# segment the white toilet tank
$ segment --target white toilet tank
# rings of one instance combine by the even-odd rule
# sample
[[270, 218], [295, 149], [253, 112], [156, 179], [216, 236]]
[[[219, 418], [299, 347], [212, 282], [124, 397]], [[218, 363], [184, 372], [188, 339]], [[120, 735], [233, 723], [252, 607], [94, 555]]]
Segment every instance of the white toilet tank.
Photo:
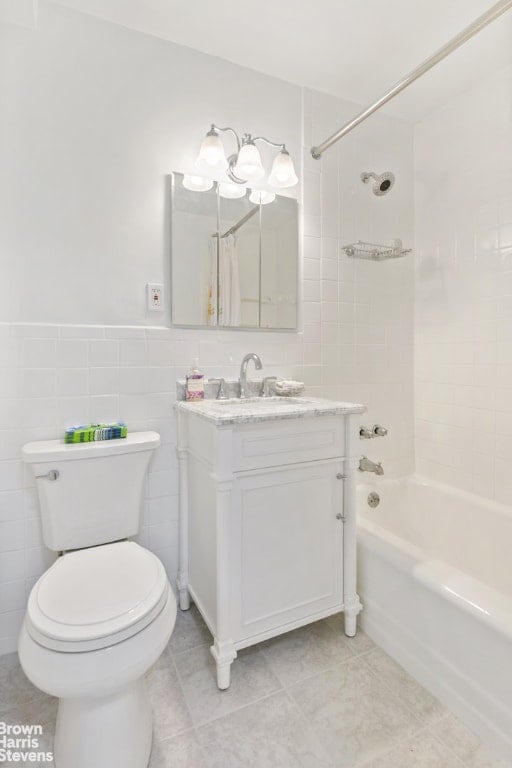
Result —
[[53, 551], [78, 549], [120, 540], [138, 534], [145, 476], [152, 453], [161, 441], [157, 432], [129, 432], [127, 438], [78, 444], [65, 444], [62, 440], [40, 441], [26, 444], [23, 448], [23, 459], [30, 464], [35, 476], [40, 503], [43, 537], [46, 546]]

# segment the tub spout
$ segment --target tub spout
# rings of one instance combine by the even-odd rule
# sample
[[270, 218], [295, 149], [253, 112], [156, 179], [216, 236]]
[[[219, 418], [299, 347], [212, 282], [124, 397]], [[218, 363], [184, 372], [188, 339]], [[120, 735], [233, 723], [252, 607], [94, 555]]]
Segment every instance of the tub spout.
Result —
[[367, 458], [366, 456], [362, 456], [359, 462], [359, 471], [364, 472], [370, 472], [374, 473], [379, 476], [383, 476], [384, 472], [381, 462], [375, 463]]

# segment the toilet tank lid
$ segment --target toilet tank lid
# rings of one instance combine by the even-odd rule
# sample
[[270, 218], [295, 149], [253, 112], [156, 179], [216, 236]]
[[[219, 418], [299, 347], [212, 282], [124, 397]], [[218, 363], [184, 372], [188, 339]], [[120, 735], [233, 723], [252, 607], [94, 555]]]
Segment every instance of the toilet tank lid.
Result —
[[30, 463], [73, 460], [74, 459], [92, 458], [143, 451], [153, 450], [160, 445], [160, 435], [153, 431], [127, 433], [129, 434], [124, 438], [94, 442], [71, 444], [66, 444], [63, 439], [31, 442], [24, 445], [22, 451], [24, 461]]

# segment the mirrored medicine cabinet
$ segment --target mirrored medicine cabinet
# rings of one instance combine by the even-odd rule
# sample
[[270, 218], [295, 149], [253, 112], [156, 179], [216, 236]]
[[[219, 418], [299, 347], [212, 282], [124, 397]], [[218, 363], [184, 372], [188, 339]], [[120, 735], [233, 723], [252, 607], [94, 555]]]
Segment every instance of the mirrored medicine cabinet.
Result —
[[297, 330], [298, 250], [298, 205], [295, 199], [278, 194], [270, 204], [255, 204], [249, 200], [249, 191], [242, 197], [234, 199], [221, 196], [217, 183], [208, 191], [192, 191], [183, 186], [183, 173], [174, 173], [170, 176], [172, 209], [171, 236], [171, 309], [173, 325], [206, 328]]

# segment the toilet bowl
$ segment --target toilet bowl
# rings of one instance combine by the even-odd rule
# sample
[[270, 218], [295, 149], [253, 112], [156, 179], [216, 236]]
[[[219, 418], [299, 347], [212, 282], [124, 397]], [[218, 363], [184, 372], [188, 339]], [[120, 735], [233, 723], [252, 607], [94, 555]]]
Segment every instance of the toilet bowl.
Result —
[[[58, 441], [28, 444], [24, 449], [25, 460], [32, 463], [38, 485], [45, 543], [53, 549], [60, 549], [63, 542], [69, 547], [39, 579], [31, 591], [18, 645], [20, 662], [29, 680], [42, 691], [59, 698], [54, 747], [55, 765], [61, 768], [146, 768], [150, 756], [152, 736], [152, 714], [144, 676], [161, 654], [170, 638], [176, 618], [176, 602], [162, 563], [153, 553], [128, 538], [104, 543], [105, 531], [131, 535], [137, 531], [143, 481], [150, 454], [160, 438], [156, 433], [135, 433], [129, 441], [116, 440], [117, 446], [65, 446]], [[91, 481], [95, 481], [94, 494], [109, 484], [110, 496], [104, 506], [90, 507]]]
[[124, 768], [145, 768], [150, 756], [152, 719], [144, 676], [162, 653], [170, 637], [176, 617], [176, 603], [162, 565], [156, 556], [133, 542], [124, 541], [69, 553], [59, 558], [35, 585], [31, 593], [19, 643], [20, 662], [27, 676], [38, 688], [60, 699], [54, 748], [56, 765], [60, 768], [110, 768], [118, 765]]

